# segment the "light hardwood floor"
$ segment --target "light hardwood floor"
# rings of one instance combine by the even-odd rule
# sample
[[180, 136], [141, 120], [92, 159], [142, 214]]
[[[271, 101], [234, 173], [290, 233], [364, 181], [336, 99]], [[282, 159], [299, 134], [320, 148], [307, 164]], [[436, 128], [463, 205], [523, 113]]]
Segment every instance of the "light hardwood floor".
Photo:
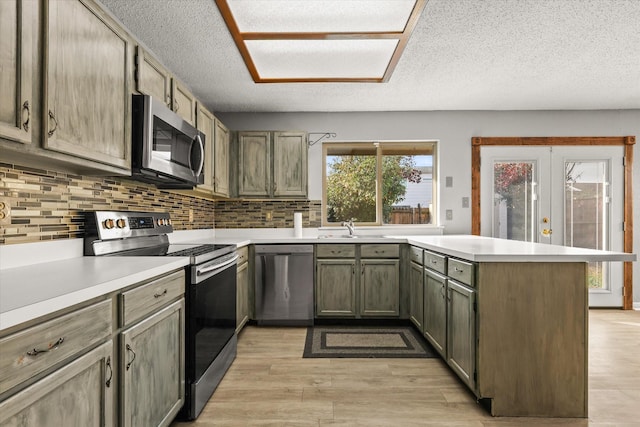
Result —
[[306, 332], [305, 328], [261, 328], [248, 326], [240, 333], [237, 358], [197, 421], [192, 423], [174, 423], [172, 427], [203, 426], [463, 426], [486, 427], [529, 426], [561, 426], [640, 427], [640, 312], [612, 310], [591, 310], [589, 341], [589, 419], [493, 418], [476, 403], [474, 397], [455, 377], [441, 359], [303, 359], [302, 354]]

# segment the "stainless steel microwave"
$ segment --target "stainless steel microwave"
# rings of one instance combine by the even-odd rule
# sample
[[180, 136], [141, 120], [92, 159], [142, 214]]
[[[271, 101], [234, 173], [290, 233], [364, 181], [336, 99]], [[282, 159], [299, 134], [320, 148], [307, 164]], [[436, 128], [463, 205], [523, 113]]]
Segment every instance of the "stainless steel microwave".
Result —
[[205, 135], [184, 120], [163, 103], [147, 95], [133, 95], [132, 110], [132, 178], [145, 182], [154, 184], [160, 188], [191, 188], [204, 182], [203, 170], [204, 166], [204, 153]]

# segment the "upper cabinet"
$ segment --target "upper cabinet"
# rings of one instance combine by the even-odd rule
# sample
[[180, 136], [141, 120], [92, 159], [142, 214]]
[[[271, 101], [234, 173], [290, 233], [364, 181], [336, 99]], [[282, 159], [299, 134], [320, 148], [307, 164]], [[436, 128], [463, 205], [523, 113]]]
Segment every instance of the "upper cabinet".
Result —
[[33, 23], [35, 18], [34, 3], [30, 1], [14, 0], [0, 1], [0, 37], [3, 52], [0, 56], [0, 118], [0, 137], [23, 143], [31, 143], [33, 124], [32, 118], [34, 101], [32, 97], [34, 66], [33, 56], [36, 37]]
[[273, 145], [273, 161], [274, 165], [273, 172], [273, 195], [276, 197], [306, 197], [307, 193], [307, 170], [308, 160], [307, 137], [306, 133], [298, 132], [274, 132]]
[[307, 171], [308, 167], [307, 148], [307, 134], [303, 132], [266, 132], [244, 131], [238, 133], [238, 197], [307, 197]]
[[271, 189], [271, 136], [269, 132], [239, 132], [238, 137], [238, 157], [239, 165], [238, 188], [238, 194], [240, 197], [247, 196], [253, 197], [258, 196], [269, 197]]
[[172, 111], [176, 112], [179, 116], [192, 125], [196, 126], [196, 100], [192, 93], [178, 80], [157, 60], [142, 48], [138, 46], [136, 52], [136, 70], [135, 75], [137, 91], [163, 101]]
[[197, 109], [197, 129], [203, 133], [205, 137], [205, 158], [203, 171], [204, 177], [204, 183], [197, 186], [197, 191], [203, 191], [207, 193], [213, 193], [214, 175], [214, 152], [213, 148], [214, 144], [214, 127], [215, 119], [212, 113], [201, 104], [198, 104]]
[[229, 131], [225, 125], [217, 119], [215, 119], [214, 128], [214, 144], [213, 148], [214, 164], [213, 193], [218, 196], [225, 197], [229, 197], [230, 192], [229, 177], [229, 164], [230, 158], [229, 154], [230, 146], [230, 138]]
[[143, 94], [149, 95], [158, 100], [162, 100], [170, 109], [172, 100], [171, 91], [171, 75], [168, 70], [161, 65], [155, 58], [147, 53], [138, 45], [136, 52], [136, 69], [135, 73], [136, 87], [137, 91]]
[[130, 62], [132, 44], [127, 34], [93, 2], [85, 1], [44, 1], [45, 30], [44, 95], [43, 122], [47, 126], [43, 130], [44, 148], [130, 170], [131, 113]]

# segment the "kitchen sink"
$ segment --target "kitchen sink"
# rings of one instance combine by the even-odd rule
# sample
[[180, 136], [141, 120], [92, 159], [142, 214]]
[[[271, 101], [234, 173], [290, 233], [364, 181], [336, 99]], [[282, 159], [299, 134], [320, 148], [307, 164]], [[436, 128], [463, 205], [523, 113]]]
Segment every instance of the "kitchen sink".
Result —
[[318, 239], [341, 239], [343, 238], [352, 239], [361, 238], [359, 239], [374, 238], [372, 239], [379, 238], [383, 238], [386, 236], [382, 235], [350, 235], [347, 234], [343, 235], [322, 235], [318, 236]]

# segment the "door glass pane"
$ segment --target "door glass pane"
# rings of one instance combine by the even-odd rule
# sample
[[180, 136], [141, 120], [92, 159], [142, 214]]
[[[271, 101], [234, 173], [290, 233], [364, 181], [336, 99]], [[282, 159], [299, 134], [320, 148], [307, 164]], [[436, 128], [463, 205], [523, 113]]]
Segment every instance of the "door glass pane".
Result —
[[335, 153], [328, 152], [326, 158], [326, 173], [327, 223], [338, 223], [352, 219], [356, 222], [376, 222], [376, 195], [377, 163], [376, 148], [372, 145], [361, 149], [353, 149], [348, 152], [340, 152], [337, 148]]
[[[566, 246], [604, 250], [608, 250], [608, 200], [607, 161], [587, 161], [585, 162], [565, 162], [565, 231], [564, 242]], [[589, 262], [588, 284], [590, 289], [608, 289], [606, 278], [606, 263], [598, 262]]]
[[534, 163], [530, 162], [494, 162], [494, 179], [493, 192], [494, 196], [493, 217], [493, 237], [525, 241], [534, 241], [535, 232], [534, 227]]

